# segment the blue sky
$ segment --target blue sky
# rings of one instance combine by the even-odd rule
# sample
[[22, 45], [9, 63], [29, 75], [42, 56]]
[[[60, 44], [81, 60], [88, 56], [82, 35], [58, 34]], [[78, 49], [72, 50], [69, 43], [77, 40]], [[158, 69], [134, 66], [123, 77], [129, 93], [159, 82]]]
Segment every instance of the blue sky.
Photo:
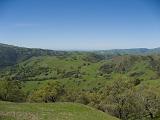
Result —
[[160, 0], [0, 0], [0, 43], [4, 43], [21, 46], [27, 47], [42, 48], [62, 50], [93, 50], [104, 49], [127, 48], [151, 48], [160, 47]]

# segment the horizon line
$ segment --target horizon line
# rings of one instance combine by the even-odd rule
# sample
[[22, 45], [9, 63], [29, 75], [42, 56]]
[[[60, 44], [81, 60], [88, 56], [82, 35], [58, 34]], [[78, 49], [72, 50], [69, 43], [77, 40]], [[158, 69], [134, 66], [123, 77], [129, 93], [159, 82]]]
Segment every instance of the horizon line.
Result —
[[11, 46], [23, 48], [34, 49], [41, 49], [46, 50], [61, 51], [85, 51], [83, 52], [87, 51], [85, 52], [94, 51], [104, 51], [119, 50], [125, 50], [140, 49], [146, 49], [150, 50], [160, 48], [160, 47], [155, 47], [151, 48], [145, 47], [140, 47], [126, 48], [118, 48], [104, 49], [89, 49], [91, 48], [87, 49], [73, 49], [75, 48], [71, 49], [73, 48], [69, 49], [53, 49], [55, 48], [51, 49], [53, 48], [48, 48], [34, 47], [30, 47], [13, 44], [3, 43], [0, 42], [0, 44]]

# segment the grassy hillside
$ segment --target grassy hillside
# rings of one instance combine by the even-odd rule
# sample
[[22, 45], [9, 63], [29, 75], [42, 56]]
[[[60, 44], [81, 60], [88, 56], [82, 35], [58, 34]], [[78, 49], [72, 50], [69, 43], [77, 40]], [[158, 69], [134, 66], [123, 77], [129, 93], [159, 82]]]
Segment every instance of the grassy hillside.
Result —
[[34, 120], [119, 120], [116, 118], [99, 111], [92, 108], [88, 107], [84, 105], [72, 103], [57, 103], [49, 104], [42, 103], [44, 104], [34, 103], [14, 103], [4, 102], [0, 102], [0, 119], [7, 120], [29, 120], [27, 119]]
[[[118, 50], [108, 51], [103, 51], [81, 52], [76, 51], [68, 52], [61, 52], [49, 50], [34, 49], [22, 48], [0, 44], [0, 54], [1, 56], [0, 61], [2, 65], [0, 68], [0, 101], [25, 102], [44, 102], [48, 103], [57, 102], [72, 102], [87, 105], [115, 116], [121, 119], [142, 119], [159, 118], [160, 104], [160, 96], [159, 92], [160, 88], [160, 55], [158, 55], [158, 48], [153, 50], [145, 49]], [[19, 109], [23, 108], [29, 110], [26, 106], [33, 106], [33, 109], [41, 109], [38, 106], [42, 107], [44, 105], [44, 111], [48, 110], [47, 106], [54, 107], [61, 104], [24, 104], [6, 103], [1, 103], [7, 110], [7, 105], [15, 105]], [[64, 104], [63, 106], [67, 105], [67, 109], [70, 109], [69, 104]], [[7, 120], [14, 116], [8, 116]], [[140, 114], [136, 114], [138, 110]], [[16, 56], [16, 59], [11, 58]], [[17, 111], [17, 108], [12, 111]], [[78, 118], [83, 117], [79, 115]], [[70, 113], [65, 114], [69, 115]], [[76, 114], [82, 113], [80, 112]]]
[[[121, 76], [125, 76], [132, 79], [136, 79], [140, 81], [156, 80], [160, 79], [160, 57], [156, 55], [149, 56], [131, 55], [116, 56], [110, 59], [105, 59], [99, 60], [99, 58], [94, 57], [90, 54], [77, 53], [73, 53], [73, 54], [64, 58], [60, 57], [52, 56], [47, 56], [33, 57], [25, 61], [19, 63], [13, 67], [8, 68], [2, 71], [1, 70], [0, 77], [1, 79], [5, 79], [9, 77], [9, 79], [18, 80], [24, 81], [25, 85], [25, 89], [31, 90], [32, 88], [36, 88], [36, 86], [40, 86], [47, 81], [57, 80], [64, 84], [67, 87], [71, 88], [71, 87], [75, 88], [88, 89], [88, 90], [93, 89], [98, 89], [111, 82], [118, 76], [121, 75]], [[94, 60], [92, 61], [88, 60], [90, 59]]]

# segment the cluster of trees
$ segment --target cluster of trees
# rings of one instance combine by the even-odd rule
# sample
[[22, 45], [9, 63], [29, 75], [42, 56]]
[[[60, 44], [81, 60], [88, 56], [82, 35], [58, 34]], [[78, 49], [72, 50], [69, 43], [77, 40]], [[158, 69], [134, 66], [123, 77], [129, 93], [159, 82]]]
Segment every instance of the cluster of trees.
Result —
[[123, 120], [127, 120], [129, 119], [133, 120], [137, 119], [155, 119], [160, 117], [160, 89], [158, 88], [154, 88], [148, 85], [142, 85], [136, 80], [130, 80], [119, 77], [118, 79], [113, 82], [113, 83], [102, 88], [97, 91], [91, 90], [87, 90], [69, 89], [67, 88], [61, 83], [57, 81], [53, 81], [43, 86], [31, 93], [27, 96], [23, 91], [21, 88], [22, 88], [22, 84], [18, 81], [12, 80], [4, 80], [0, 85], [0, 98], [1, 100], [17, 102], [21, 102], [25, 101], [32, 102], [57, 102], [61, 101], [66, 102], [75, 102], [80, 103], [94, 107], [102, 111], [110, 114], [119, 118]]
[[159, 118], [160, 110], [160, 92], [158, 88], [154, 88], [150, 86], [142, 85], [141, 87], [141, 85], [137, 87], [135, 83], [132, 81], [127, 82], [123, 80], [120, 79], [116, 81], [110, 86], [108, 86], [102, 90], [102, 99], [100, 105], [100, 109], [113, 115], [119, 118], [124, 120], [133, 119], [133, 120], [138, 119], [154, 119]]
[[30, 95], [29, 100], [31, 102], [54, 102], [59, 101], [72, 102], [76, 102], [91, 106], [103, 111], [111, 114], [112, 115], [124, 120], [133, 119], [133, 120], [138, 119], [154, 119], [159, 118], [160, 112], [160, 91], [158, 88], [154, 88], [150, 86], [143, 85], [139, 85], [139, 81], [138, 83], [137, 80], [125, 80], [121, 78], [120, 78], [112, 82], [114, 83], [103, 88], [98, 91], [94, 91], [78, 90], [67, 89], [58, 82], [54, 82], [50, 83], [36, 91]]
[[94, 63], [101, 61], [101, 60], [105, 60], [105, 56], [100, 54], [93, 53], [89, 53], [84, 59], [84, 60], [89, 62]]
[[52, 81], [54, 82], [50, 82], [45, 86], [43, 86], [43, 87], [39, 89], [34, 91], [30, 96], [29, 94], [28, 101], [33, 102], [47, 102], [45, 103], [50, 102], [54, 102], [58, 101], [60, 97], [64, 94], [64, 86], [63, 86], [57, 81]]
[[26, 100], [26, 95], [22, 89], [22, 83], [20, 81], [14, 80], [1, 80], [0, 85], [0, 100], [6, 101], [17, 102], [22, 102]]

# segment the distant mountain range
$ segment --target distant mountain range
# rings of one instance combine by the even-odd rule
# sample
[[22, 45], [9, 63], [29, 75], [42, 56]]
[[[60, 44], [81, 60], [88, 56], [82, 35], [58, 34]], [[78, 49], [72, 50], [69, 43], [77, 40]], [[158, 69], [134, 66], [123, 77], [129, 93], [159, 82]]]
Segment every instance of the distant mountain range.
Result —
[[98, 53], [106, 55], [107, 54], [119, 54], [123, 55], [126, 54], [141, 55], [148, 54], [146, 55], [151, 54], [159, 54], [160, 52], [160, 48], [149, 49], [147, 48], [134, 48], [132, 49], [119, 49], [105, 50], [95, 51]]
[[[67, 56], [74, 53], [78, 51], [63, 51], [49, 50], [44, 49], [30, 48], [19, 47], [11, 45], [4, 44], [0, 43], [0, 68], [6, 67], [7, 66], [11, 66], [21, 61], [23, 61], [32, 57], [43, 56]], [[134, 49], [122, 49], [104, 50], [100, 50], [88, 52], [83, 51], [79, 51], [81, 53], [93, 53], [105, 56], [126, 55], [124, 54], [135, 55], [141, 55], [156, 54], [160, 54], [160, 48], [151, 49], [143, 48], [136, 48]]]

